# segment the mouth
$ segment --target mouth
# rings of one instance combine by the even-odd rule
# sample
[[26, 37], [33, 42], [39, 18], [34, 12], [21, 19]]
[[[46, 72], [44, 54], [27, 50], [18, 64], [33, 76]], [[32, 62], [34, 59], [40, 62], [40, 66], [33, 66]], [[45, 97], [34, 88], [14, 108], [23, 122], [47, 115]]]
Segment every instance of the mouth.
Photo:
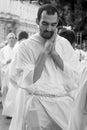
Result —
[[44, 33], [47, 38], [48, 36], [48, 39], [52, 37], [53, 33], [54, 32], [46, 32]]

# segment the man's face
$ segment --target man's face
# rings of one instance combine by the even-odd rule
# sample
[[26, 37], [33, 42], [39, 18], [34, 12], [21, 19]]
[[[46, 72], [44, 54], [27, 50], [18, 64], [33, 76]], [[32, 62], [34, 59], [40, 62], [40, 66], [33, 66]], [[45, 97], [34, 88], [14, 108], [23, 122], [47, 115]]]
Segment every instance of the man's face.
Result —
[[71, 13], [71, 10], [69, 6], [67, 5], [66, 4], [63, 8], [63, 11], [65, 12], [63, 12], [65, 16]]
[[14, 47], [15, 43], [16, 43], [16, 39], [14, 35], [10, 35], [8, 39], [8, 43], [10, 47]]
[[40, 21], [39, 22], [40, 35], [45, 39], [50, 39], [54, 33], [56, 29], [58, 22], [58, 16], [56, 12], [55, 13], [54, 15], [48, 15], [45, 10], [44, 12], [43, 10]]

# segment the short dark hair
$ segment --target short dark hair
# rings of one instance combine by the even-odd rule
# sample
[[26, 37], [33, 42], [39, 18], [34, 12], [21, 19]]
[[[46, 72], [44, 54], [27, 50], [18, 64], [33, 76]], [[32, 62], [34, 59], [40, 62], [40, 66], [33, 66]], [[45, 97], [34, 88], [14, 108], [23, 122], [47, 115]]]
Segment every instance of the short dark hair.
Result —
[[38, 20], [40, 21], [42, 12], [45, 11], [48, 13], [46, 14], [52, 15], [56, 14], [54, 13], [56, 12], [59, 18], [59, 14], [57, 9], [54, 5], [50, 4], [45, 4], [39, 8], [37, 15]]
[[28, 33], [25, 31], [23, 31], [19, 33], [18, 39], [19, 41], [23, 39], [27, 39], [28, 37]]
[[72, 30], [62, 29], [59, 34], [61, 36], [67, 39], [71, 44], [72, 45], [75, 41], [75, 37], [76, 39], [75, 34], [76, 33]]

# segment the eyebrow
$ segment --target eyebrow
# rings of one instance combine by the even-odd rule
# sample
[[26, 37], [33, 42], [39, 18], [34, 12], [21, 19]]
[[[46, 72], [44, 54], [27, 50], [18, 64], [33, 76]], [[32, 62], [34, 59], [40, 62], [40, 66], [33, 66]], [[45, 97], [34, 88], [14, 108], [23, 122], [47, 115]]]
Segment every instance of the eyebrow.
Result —
[[16, 38], [14, 37], [9, 37], [9, 39], [12, 38]]
[[47, 21], [42, 21], [42, 23], [53, 24], [57, 24], [57, 22], [51, 23], [45, 22]]

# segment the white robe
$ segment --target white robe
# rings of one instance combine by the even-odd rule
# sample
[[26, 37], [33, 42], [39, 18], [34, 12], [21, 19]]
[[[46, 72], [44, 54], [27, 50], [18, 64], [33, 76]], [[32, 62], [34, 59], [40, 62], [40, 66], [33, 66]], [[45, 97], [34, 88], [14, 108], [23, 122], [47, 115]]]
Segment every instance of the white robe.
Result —
[[[78, 96], [78, 92], [77, 92], [79, 84], [80, 75], [81, 74], [77, 72], [78, 66], [78, 65], [77, 61], [74, 56], [74, 51], [68, 41], [63, 38], [59, 36], [57, 37], [55, 47], [56, 50], [63, 60], [64, 62], [64, 71], [61, 71], [54, 63], [50, 56], [47, 58], [43, 72], [40, 78], [37, 82], [33, 84], [33, 75], [35, 63], [38, 56], [42, 50], [43, 48], [43, 44], [41, 44], [42, 40], [40, 36], [37, 34], [27, 40], [19, 46], [18, 54], [17, 55], [15, 71], [18, 73], [18, 76], [13, 75], [13, 72], [12, 74], [13, 80], [19, 85], [17, 86], [22, 87], [22, 89], [20, 88], [18, 90], [16, 101], [14, 114], [10, 125], [9, 130], [24, 130], [26, 129], [22, 127], [25, 127], [27, 115], [28, 115], [29, 120], [28, 125], [29, 125], [29, 129], [27, 130], [40, 130], [56, 130], [60, 127], [64, 130], [80, 130], [78, 129], [71, 129], [72, 115], [73, 103], [74, 105], [75, 100]], [[23, 88], [29, 89], [27, 90], [32, 94], [28, 94], [28, 92], [23, 89]], [[73, 92], [75, 93], [77, 94], [73, 94]]]
[[[9, 82], [9, 88], [7, 93], [6, 96], [4, 103], [2, 114], [2, 115], [12, 117], [14, 112], [15, 100], [17, 91], [17, 87], [16, 89], [10, 81]], [[17, 42], [12, 50], [12, 56], [11, 54], [12, 58], [10, 65], [9, 63], [8, 76], [10, 76], [10, 72], [12, 68], [13, 70], [15, 69], [10, 67], [14, 64], [13, 63], [14, 59], [17, 52], [18, 46], [19, 46], [19, 42]], [[14, 65], [15, 67], [15, 64]]]
[[82, 60], [86, 59], [86, 52], [84, 52], [84, 51], [80, 49], [76, 49], [75, 52], [78, 57], [78, 60], [82, 61]]
[[8, 45], [10, 44], [7, 45], [0, 50], [0, 59], [1, 73], [1, 91], [3, 96], [2, 97], [2, 102], [4, 103], [6, 96], [9, 85], [9, 75], [8, 77], [9, 73], [9, 67], [10, 63], [7, 64], [7, 61], [12, 60], [13, 54], [13, 48]]
[[[7, 93], [6, 98], [5, 100], [3, 109], [2, 114], [3, 115], [7, 116], [12, 117], [14, 112], [15, 106], [15, 101], [18, 90], [18, 88], [13, 86], [15, 85], [11, 83], [13, 82], [9, 82], [9, 89]], [[12, 71], [14, 75], [15, 71], [16, 61], [16, 56], [18, 49], [18, 48], [21, 43], [18, 41], [14, 47], [13, 52], [13, 57], [11, 63], [9, 67], [9, 77], [11, 72]]]

